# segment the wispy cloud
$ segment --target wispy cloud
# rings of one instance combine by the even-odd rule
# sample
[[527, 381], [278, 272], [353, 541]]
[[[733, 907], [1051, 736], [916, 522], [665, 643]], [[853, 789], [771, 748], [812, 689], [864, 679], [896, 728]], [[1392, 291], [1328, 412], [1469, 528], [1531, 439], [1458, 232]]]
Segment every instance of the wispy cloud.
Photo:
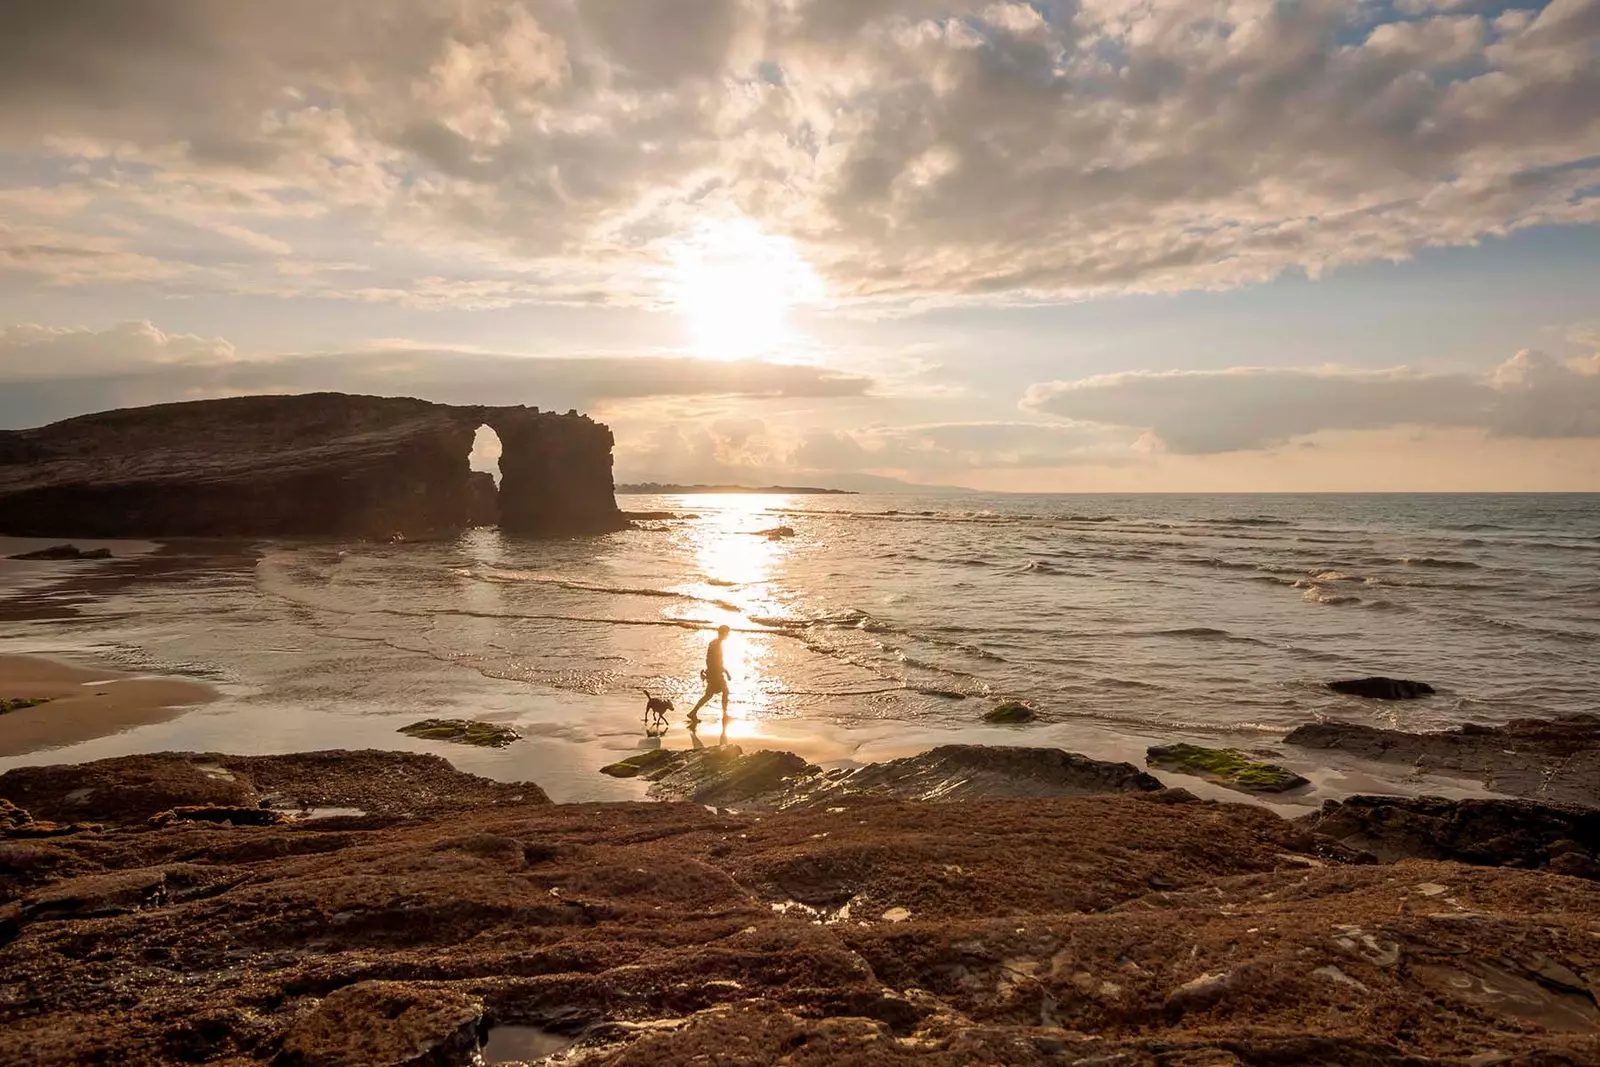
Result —
[[1185, 455], [1272, 448], [1292, 439], [1331, 430], [1379, 430], [1403, 426], [1475, 428], [1498, 436], [1528, 438], [1600, 438], [1600, 356], [1561, 362], [1536, 351], [1522, 351], [1483, 378], [1459, 373], [1423, 373], [1405, 368], [1378, 371], [1241, 367], [1212, 371], [1138, 371], [1032, 385], [1021, 403], [1024, 409], [1090, 423], [1149, 431], [1166, 449]]

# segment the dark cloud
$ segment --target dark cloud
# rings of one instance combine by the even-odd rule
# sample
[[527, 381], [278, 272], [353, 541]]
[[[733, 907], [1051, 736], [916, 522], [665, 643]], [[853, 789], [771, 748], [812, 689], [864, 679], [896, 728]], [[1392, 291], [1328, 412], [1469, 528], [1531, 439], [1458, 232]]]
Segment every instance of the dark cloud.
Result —
[[1217, 371], [1132, 372], [1031, 386], [1022, 403], [1025, 409], [1091, 423], [1151, 431], [1169, 451], [1185, 454], [1206, 454], [1275, 447], [1291, 439], [1331, 430], [1377, 430], [1404, 426], [1477, 428], [1505, 438], [1600, 438], [1600, 356], [1564, 364], [1538, 352], [1521, 352], [1484, 379], [1462, 374], [1425, 374], [1409, 370], [1361, 371], [1339, 369], [1235, 368]]

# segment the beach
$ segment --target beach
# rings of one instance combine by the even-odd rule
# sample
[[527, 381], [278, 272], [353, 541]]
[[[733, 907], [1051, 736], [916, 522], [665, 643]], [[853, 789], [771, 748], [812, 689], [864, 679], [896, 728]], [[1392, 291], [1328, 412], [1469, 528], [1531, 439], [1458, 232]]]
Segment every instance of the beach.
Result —
[[37, 701], [33, 706], [16, 708], [0, 715], [0, 757], [18, 756], [42, 750], [58, 748], [152, 724], [169, 721], [190, 708], [217, 699], [217, 691], [206, 684], [185, 679], [145, 677], [114, 671], [77, 666], [33, 656], [0, 655], [0, 701]]

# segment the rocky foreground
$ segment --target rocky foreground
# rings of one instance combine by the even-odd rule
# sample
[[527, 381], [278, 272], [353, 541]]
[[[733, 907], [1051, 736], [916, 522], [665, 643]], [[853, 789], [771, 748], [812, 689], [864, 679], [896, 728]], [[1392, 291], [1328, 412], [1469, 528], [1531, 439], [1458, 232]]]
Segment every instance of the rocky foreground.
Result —
[[[1444, 802], [1357, 798], [1296, 824], [1253, 805], [1208, 802], [1152, 785], [1136, 768], [999, 749], [994, 766], [1028, 766], [1026, 797], [996, 800], [994, 782], [959, 803], [937, 803], [939, 774], [972, 777], [983, 756], [940, 750], [828, 788], [827, 803], [745, 813], [694, 802], [552, 805], [536, 786], [475, 779], [435, 757], [366, 751], [263, 757], [167, 754], [7, 772], [0, 788], [0, 1064], [463, 1065], [476, 1062], [623, 1064], [781, 1064], [1370, 1065], [1600, 1064], [1600, 838], [1592, 810], [1520, 801]], [[770, 796], [782, 758], [704, 753], [674, 773], [687, 789]]]

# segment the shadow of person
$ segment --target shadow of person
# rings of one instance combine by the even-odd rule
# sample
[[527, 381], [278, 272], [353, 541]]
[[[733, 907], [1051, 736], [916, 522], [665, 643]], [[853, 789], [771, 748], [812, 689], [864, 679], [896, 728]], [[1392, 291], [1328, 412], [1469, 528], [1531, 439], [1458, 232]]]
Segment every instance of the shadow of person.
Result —
[[697, 732], [698, 722], [691, 719], [689, 723], [688, 727], [692, 748], [698, 750], [706, 747]]

